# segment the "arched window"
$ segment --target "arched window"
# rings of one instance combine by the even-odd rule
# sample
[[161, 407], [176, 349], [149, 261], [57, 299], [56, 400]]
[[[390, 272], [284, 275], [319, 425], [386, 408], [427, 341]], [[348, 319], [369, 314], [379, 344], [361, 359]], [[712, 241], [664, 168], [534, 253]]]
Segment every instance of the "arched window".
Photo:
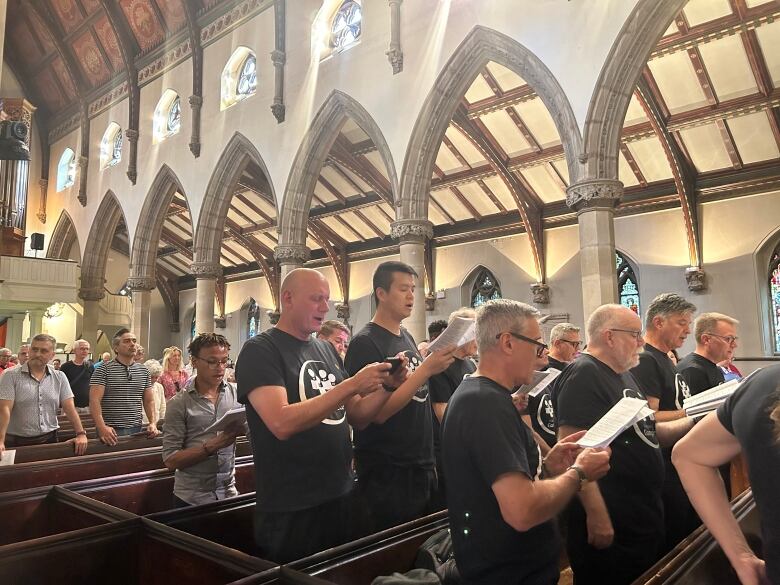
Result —
[[773, 338], [773, 353], [780, 354], [780, 244], [778, 244], [773, 253], [770, 260], [769, 271], [769, 282], [770, 306], [772, 314]]
[[72, 149], [66, 148], [63, 153], [58, 164], [57, 179], [57, 191], [59, 192], [73, 185], [75, 181], [76, 165], [75, 153]]
[[255, 94], [257, 87], [257, 65], [255, 53], [246, 47], [238, 47], [228, 61], [222, 73], [221, 80], [221, 110], [224, 110], [242, 100]]
[[359, 40], [362, 30], [362, 7], [359, 1], [355, 0], [345, 0], [341, 5], [336, 12], [332, 22], [330, 43], [334, 52], [341, 51], [353, 45]]
[[254, 298], [250, 298], [247, 317], [247, 339], [251, 339], [259, 333], [260, 321], [260, 309]]
[[482, 268], [478, 274], [474, 282], [471, 293], [471, 307], [476, 308], [488, 301], [502, 298], [502, 296], [499, 283], [492, 273], [486, 268]]
[[159, 101], [154, 113], [153, 128], [154, 143], [158, 143], [179, 132], [181, 125], [181, 104], [179, 96], [175, 91], [168, 89], [163, 94]]
[[108, 127], [101, 141], [100, 154], [101, 169], [113, 166], [120, 162], [123, 139], [122, 130], [118, 124], [112, 122]]
[[631, 309], [636, 313], [641, 315], [640, 308], [640, 299], [638, 287], [638, 281], [633, 267], [621, 252], [616, 251], [615, 256], [618, 287], [619, 303]]

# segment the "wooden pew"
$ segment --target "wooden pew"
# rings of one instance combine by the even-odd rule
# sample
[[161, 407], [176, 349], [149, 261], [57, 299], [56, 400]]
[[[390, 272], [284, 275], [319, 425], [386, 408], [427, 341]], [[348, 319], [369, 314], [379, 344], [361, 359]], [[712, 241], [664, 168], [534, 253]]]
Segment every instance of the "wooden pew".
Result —
[[[58, 443], [20, 447], [16, 451], [15, 464], [76, 457], [72, 444], [67, 444], [63, 442]], [[98, 439], [88, 439], [86, 455], [105, 453], [115, 453], [122, 451], [152, 447], [158, 447], [162, 445], [162, 437], [151, 439], [143, 437], [120, 437], [116, 446], [110, 446], [103, 443]]]
[[[721, 548], [704, 526], [700, 527], [636, 580], [633, 585], [740, 585], [740, 582]], [[759, 553], [761, 546], [760, 518], [751, 491], [747, 490], [732, 502], [732, 510], [749, 544]]]
[[0, 583], [17, 584], [34, 584], [83, 585], [87, 583], [110, 583], [114, 585], [168, 585], [182, 583], [196, 583], [200, 585], [219, 585], [232, 583], [273, 568], [274, 564], [220, 546], [141, 518], [137, 518], [102, 526], [86, 528], [77, 532], [46, 537], [26, 542], [0, 547]]
[[231, 584], [232, 585], [328, 585], [332, 583], [294, 570], [284, 566], [281, 566], [264, 572], [260, 574], [242, 579]]
[[[67, 484], [63, 487], [118, 508], [140, 515], [145, 515], [171, 509], [174, 483], [174, 472], [163, 469], [105, 478], [88, 480]], [[252, 455], [236, 458], [236, 485], [240, 493], [254, 492], [254, 467]]]
[[0, 546], [29, 540], [51, 535], [70, 532], [87, 527], [100, 525], [115, 521], [131, 518], [131, 514], [57, 487], [48, 487], [10, 493], [0, 494], [0, 518], [2, 518], [2, 530], [0, 530]]

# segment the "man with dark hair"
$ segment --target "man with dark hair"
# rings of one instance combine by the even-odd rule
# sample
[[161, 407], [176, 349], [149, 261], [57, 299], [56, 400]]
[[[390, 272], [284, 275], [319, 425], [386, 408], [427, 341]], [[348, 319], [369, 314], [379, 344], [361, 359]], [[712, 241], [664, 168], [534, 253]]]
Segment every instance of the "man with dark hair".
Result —
[[55, 351], [56, 340], [47, 334], [40, 334], [33, 337], [30, 349], [30, 358], [26, 363], [3, 373], [0, 377], [0, 458], [7, 447], [13, 447], [57, 442], [57, 430], [59, 426], [57, 418], [57, 409], [62, 408], [77, 433], [72, 441], [77, 456], [86, 453], [87, 437], [74, 404], [73, 395], [64, 374], [54, 369], [49, 363]]
[[380, 264], [373, 277], [374, 292], [377, 308], [372, 320], [354, 336], [345, 359], [347, 373], [354, 374], [370, 363], [384, 360], [389, 357], [402, 357], [408, 360], [410, 377], [400, 388], [389, 387], [393, 393], [365, 428], [356, 428], [354, 433], [355, 459], [360, 488], [374, 525], [373, 530], [379, 530], [416, 518], [429, 511], [432, 496], [436, 487], [432, 414], [429, 396], [428, 378], [445, 370], [454, 360], [455, 347], [432, 352], [424, 362], [412, 337], [400, 323], [411, 315], [414, 299], [416, 271], [404, 263], [392, 261]]
[[224, 336], [213, 333], [200, 333], [190, 344], [188, 348], [196, 375], [185, 384], [184, 389], [167, 402], [163, 440], [163, 460], [168, 470], [175, 470], [174, 497], [174, 507], [202, 504], [238, 495], [235, 484], [235, 442], [237, 437], [244, 433], [244, 424], [234, 424], [219, 433], [205, 430], [232, 409], [238, 407], [237, 392], [234, 385], [224, 381], [224, 372], [227, 365], [230, 345]]
[[[644, 393], [651, 408], [656, 411], [655, 418], [658, 422], [675, 420], [687, 416], [682, 408], [684, 399], [690, 396], [687, 385], [668, 356], [669, 352], [682, 346], [690, 332], [690, 328], [696, 307], [681, 296], [673, 293], [663, 293], [652, 300], [648, 308], [645, 319], [645, 345], [639, 356], [639, 364], [630, 370]], [[666, 530], [666, 550], [670, 550], [690, 533], [701, 523], [689, 501], [674, 467], [671, 462], [671, 448], [664, 448], [665, 476], [663, 495]]]
[[390, 363], [371, 363], [349, 379], [333, 346], [326, 342], [312, 338], [311, 334], [319, 331], [329, 308], [329, 286], [327, 280], [316, 270], [301, 268], [290, 272], [282, 282], [280, 298], [281, 315], [278, 324], [245, 342], [237, 361], [238, 400], [245, 404], [254, 454], [257, 501], [255, 515], [255, 538], [259, 556], [279, 562], [287, 562], [336, 546], [354, 538], [355, 505], [351, 495], [355, 482], [352, 471], [352, 451], [347, 421], [358, 429], [368, 423], [391, 395], [382, 389], [383, 383], [397, 385], [402, 379], [388, 376]]
[[429, 337], [428, 341], [432, 342], [446, 329], [448, 325], [448, 321], [444, 320], [435, 320], [428, 325], [428, 329]]
[[91, 377], [94, 371], [94, 366], [87, 360], [90, 350], [90, 345], [88, 341], [81, 339], [74, 342], [73, 348], [74, 358], [61, 366], [60, 370], [65, 374], [67, 378], [74, 396], [75, 405], [80, 413], [88, 414], [89, 410], [89, 389]]
[[154, 407], [154, 392], [148, 370], [140, 363], [134, 361], [137, 351], [137, 337], [128, 329], [122, 328], [113, 336], [112, 345], [116, 357], [95, 369], [90, 382], [90, 409], [99, 438], [105, 443], [111, 445], [117, 444], [117, 437], [135, 434], [142, 431], [142, 407], [150, 421], [147, 429], [148, 436], [153, 437], [159, 434], [156, 427], [156, 415]]
[[317, 335], [317, 338], [331, 343], [338, 354], [343, 359], [349, 342], [350, 332], [349, 328], [343, 323], [337, 320], [328, 320], [323, 322], [321, 327]]

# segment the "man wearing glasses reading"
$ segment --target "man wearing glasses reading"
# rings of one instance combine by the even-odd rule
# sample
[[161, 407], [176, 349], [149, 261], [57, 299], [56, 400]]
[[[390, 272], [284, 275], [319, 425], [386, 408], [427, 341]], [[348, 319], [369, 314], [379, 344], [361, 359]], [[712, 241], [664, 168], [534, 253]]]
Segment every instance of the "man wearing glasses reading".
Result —
[[581, 346], [580, 328], [570, 323], [559, 323], [552, 328], [550, 332], [549, 352], [548, 361], [548, 368], [552, 368], [562, 371], [577, 355]]
[[696, 344], [695, 351], [681, 359], [677, 366], [677, 370], [685, 381], [692, 396], [725, 382], [722, 370], [716, 364], [731, 357], [736, 349], [738, 338], [736, 334], [738, 321], [724, 314], [711, 312], [701, 314], [694, 322], [694, 333]]
[[188, 349], [196, 375], [187, 382], [182, 392], [178, 393], [167, 403], [163, 442], [163, 460], [168, 470], [175, 470], [174, 497], [174, 507], [202, 504], [238, 495], [235, 483], [235, 440], [246, 431], [244, 424], [234, 424], [220, 433], [206, 432], [207, 428], [232, 409], [240, 406], [235, 385], [224, 381], [224, 375], [228, 362], [230, 345], [224, 336], [212, 333], [201, 333], [189, 344]]

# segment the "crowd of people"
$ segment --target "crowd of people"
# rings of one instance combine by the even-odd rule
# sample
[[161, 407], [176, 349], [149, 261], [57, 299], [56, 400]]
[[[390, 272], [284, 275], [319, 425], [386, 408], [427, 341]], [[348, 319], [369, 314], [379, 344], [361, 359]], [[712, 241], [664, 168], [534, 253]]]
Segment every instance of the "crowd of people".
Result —
[[[699, 420], [686, 416], [683, 400], [741, 375], [732, 362], [739, 323], [727, 314], [698, 312], [695, 305], [676, 293], [661, 294], [650, 303], [643, 319], [630, 308], [608, 304], [595, 309], [583, 326], [558, 322], [544, 340], [540, 313], [527, 303], [494, 299], [475, 309], [461, 309], [429, 326], [429, 338], [418, 344], [402, 324], [413, 309], [416, 272], [403, 262], [383, 262], [372, 276], [376, 313], [355, 335], [340, 321], [328, 320], [329, 282], [316, 270], [295, 269], [281, 283], [279, 323], [245, 342], [232, 372], [227, 338], [214, 332], [197, 335], [188, 346], [189, 364], [178, 347], [167, 348], [161, 361], [147, 360], [132, 331], [121, 329], [112, 338], [113, 353], [92, 364], [87, 341], [74, 342], [72, 359], [54, 368], [55, 341], [40, 334], [18, 352], [20, 365], [12, 365], [10, 350], [0, 351], [0, 450], [57, 440], [57, 410], [62, 409], [77, 431], [73, 449], [83, 454], [88, 440], [78, 415], [90, 413], [100, 440], [113, 446], [126, 435], [162, 436], [163, 463], [176, 473], [172, 506], [194, 505], [235, 496], [235, 439], [248, 433], [253, 449], [256, 492], [255, 539], [258, 556], [285, 563], [447, 507], [456, 562], [463, 582], [478, 584], [557, 584], [561, 551], [564, 546], [577, 584], [629, 584], [704, 521], [718, 540], [744, 583], [777, 583], [780, 576], [780, 509], [774, 490], [780, 476], [780, 366], [767, 367], [753, 375], [716, 411]], [[765, 561], [749, 549], [728, 507], [728, 474], [718, 470], [741, 451], [745, 452], [756, 502], [761, 511]], [[604, 449], [581, 448], [577, 442], [623, 397], [644, 399], [654, 414], [633, 424]], [[475, 339], [459, 347], [428, 347], [457, 318], [475, 320]], [[533, 397], [517, 390], [548, 368], [559, 372], [553, 383]], [[218, 433], [209, 428], [226, 413], [244, 404], [247, 423], [233, 423]], [[693, 332], [695, 351], [679, 359], [677, 352]]]

